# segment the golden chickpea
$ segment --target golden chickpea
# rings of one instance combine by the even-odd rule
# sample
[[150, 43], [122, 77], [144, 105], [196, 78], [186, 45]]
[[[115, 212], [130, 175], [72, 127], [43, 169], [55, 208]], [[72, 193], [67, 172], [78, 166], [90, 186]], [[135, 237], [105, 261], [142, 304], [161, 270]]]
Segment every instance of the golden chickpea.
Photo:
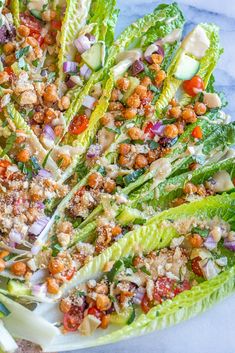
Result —
[[151, 79], [147, 76], [145, 76], [141, 81], [141, 85], [142, 85], [148, 88], [148, 86], [152, 84], [152, 83]]
[[118, 160], [119, 165], [124, 167], [128, 165], [129, 165], [130, 161], [128, 157], [121, 155], [120, 156]]
[[[35, 47], [34, 50], [34, 55], [36, 59], [38, 59], [42, 57], [43, 53], [42, 49], [38, 46], [39, 47]], [[35, 60], [34, 58], [33, 60]]]
[[106, 329], [108, 327], [110, 320], [110, 315], [103, 315], [101, 319], [101, 323], [99, 327], [102, 329]]
[[45, 10], [47, 11], [43, 11], [42, 16], [42, 20], [48, 22], [49, 22], [54, 19], [56, 18], [56, 12], [52, 10]]
[[71, 308], [71, 304], [70, 300], [69, 300], [65, 298], [63, 298], [60, 303], [60, 311], [65, 314], [69, 312]]
[[146, 167], [148, 164], [148, 160], [144, 155], [140, 154], [138, 154], [135, 160], [135, 169], [138, 169]]
[[71, 222], [67, 221], [62, 221], [64, 222], [59, 223], [57, 227], [58, 232], [60, 232], [68, 234], [72, 233], [73, 229], [73, 226]]
[[106, 180], [104, 184], [104, 188], [105, 192], [110, 193], [111, 193], [115, 190], [116, 186], [116, 184], [114, 180], [110, 179]]
[[100, 189], [103, 185], [103, 179], [102, 175], [96, 172], [93, 173], [88, 176], [88, 178], [87, 182], [88, 186], [89, 186], [94, 189]]
[[139, 98], [138, 94], [134, 93], [129, 97], [128, 96], [127, 102], [126, 102], [128, 106], [128, 107], [135, 108], [139, 108], [141, 104], [140, 97]]
[[101, 119], [101, 123], [103, 126], [107, 126], [109, 124], [113, 121], [113, 118], [111, 114], [108, 114], [104, 115]]
[[147, 97], [147, 87], [144, 86], [144, 85], [140, 85], [135, 89], [135, 93], [139, 96], [141, 100]]
[[23, 262], [16, 262], [11, 265], [11, 271], [14, 275], [19, 276], [25, 276], [25, 275], [27, 271], [27, 267], [25, 263]]
[[137, 127], [133, 127], [127, 130], [129, 131], [127, 132], [129, 136], [132, 140], [137, 140], [142, 139], [143, 135], [143, 131], [139, 128]]
[[170, 102], [170, 104], [173, 108], [174, 107], [178, 106], [178, 103], [176, 99], [174, 98], [172, 98]]
[[108, 296], [107, 296], [103, 294], [98, 294], [96, 300], [96, 305], [98, 309], [102, 311], [106, 311], [106, 310], [110, 309], [110, 308], [112, 304]]
[[157, 159], [157, 155], [155, 151], [151, 150], [149, 151], [148, 152], [148, 157], [147, 155], [148, 164], [150, 164], [156, 160]]
[[28, 37], [30, 33], [30, 29], [28, 27], [24, 25], [20, 25], [17, 30], [18, 34], [22, 37]]
[[122, 228], [118, 225], [117, 225], [113, 227], [112, 230], [112, 236], [115, 237], [122, 233]]
[[197, 192], [197, 188], [193, 183], [189, 182], [187, 183], [186, 183], [183, 189], [184, 193], [187, 194], [193, 194]]
[[31, 126], [31, 127], [36, 136], [40, 136], [42, 132], [42, 130], [40, 126], [41, 125], [34, 124], [32, 125]]
[[15, 50], [15, 44], [10, 42], [7, 42], [9, 43], [4, 44], [3, 48], [3, 52], [7, 55], [12, 54]]
[[41, 112], [37, 112], [33, 115], [33, 119], [36, 123], [41, 124], [44, 122], [44, 114]]
[[127, 91], [128, 87], [129, 89], [130, 82], [127, 78], [121, 77], [123, 78], [119, 78], [116, 83], [117, 87], [121, 90], [123, 91]]
[[135, 108], [126, 108], [123, 112], [123, 117], [128, 120], [131, 119], [135, 118], [137, 114], [137, 109]]
[[63, 96], [60, 100], [58, 105], [60, 110], [67, 110], [69, 108], [70, 104], [70, 100], [68, 96]]
[[51, 274], [53, 275], [63, 272], [64, 268], [64, 266], [63, 262], [59, 259], [55, 258], [51, 258], [51, 259], [48, 265], [48, 268]]
[[27, 45], [29, 45], [33, 47], [33, 48], [38, 47], [38, 42], [34, 37], [28, 36], [30, 37], [27, 37], [25, 41]]
[[55, 85], [53, 84], [51, 84], [47, 86], [43, 95], [44, 100], [49, 103], [55, 103], [58, 99], [57, 90]]
[[129, 144], [123, 143], [119, 145], [119, 153], [124, 156], [128, 154], [130, 152], [131, 148], [131, 146]]
[[112, 90], [111, 97], [111, 101], [115, 102], [116, 100], [117, 102], [120, 96], [120, 92], [121, 93], [119, 89], [115, 88]]
[[48, 293], [53, 294], [57, 294], [59, 291], [59, 286], [57, 282], [54, 278], [47, 278], [47, 289]]
[[9, 54], [11, 55], [7, 55], [5, 58], [5, 62], [7, 66], [8, 66], [12, 65], [15, 61], [16, 60], [15, 55], [16, 54]]
[[200, 196], [206, 196], [206, 192], [207, 194], [205, 186], [203, 184], [198, 186], [197, 187], [197, 194]]
[[6, 250], [2, 250], [1, 252], [0, 250], [0, 259], [4, 259], [6, 257], [10, 254], [10, 252]]
[[159, 70], [161, 71], [157, 72], [155, 79], [155, 82], [158, 87], [160, 87], [165, 79], [166, 78], [166, 74], [164, 70]]
[[50, 108], [48, 108], [45, 112], [45, 117], [44, 122], [47, 124], [51, 124], [51, 123], [57, 116], [57, 115], [54, 109]]
[[172, 107], [169, 111], [169, 116], [175, 119], [181, 118], [180, 117], [182, 112], [180, 106], [174, 106], [176, 107]]
[[203, 241], [202, 237], [198, 234], [192, 234], [189, 238], [190, 244], [191, 244], [193, 248], [198, 248], [202, 246], [203, 242]]
[[152, 64], [151, 66], [150, 64], [150, 69], [154, 71], [158, 72], [162, 69], [161, 68], [159, 64]]
[[168, 138], [172, 138], [170, 139], [177, 137], [178, 135], [178, 129], [176, 125], [174, 124], [169, 124], [168, 126], [167, 124], [164, 130], [164, 135]]
[[54, 44], [56, 39], [51, 34], [47, 33], [44, 38], [44, 43], [48, 45], [52, 45]]
[[99, 283], [97, 284], [95, 289], [96, 293], [101, 294], [108, 294], [109, 288], [108, 290], [108, 286], [104, 283]]
[[63, 169], [65, 169], [71, 164], [72, 160], [70, 156], [71, 155], [65, 154], [61, 154], [60, 156], [59, 154], [60, 167]]
[[156, 54], [152, 54], [151, 58], [152, 58], [154, 64], [161, 64], [163, 60], [163, 56], [159, 54], [158, 54], [154, 53]]
[[64, 129], [63, 125], [57, 125], [56, 127], [55, 125], [54, 132], [57, 137], [61, 137], [63, 133]]
[[197, 121], [197, 117], [193, 109], [189, 108], [185, 108], [182, 113], [182, 119], [187, 123], [195, 123]]
[[48, 67], [48, 71], [51, 72], [55, 72], [56, 70], [57, 69], [55, 64], [50, 64]]
[[9, 76], [7, 72], [6, 71], [2, 71], [1, 73], [0, 71], [0, 84], [3, 84], [9, 81]]
[[196, 102], [194, 106], [194, 110], [196, 114], [200, 116], [205, 114], [207, 110], [207, 108], [205, 104], [200, 102]]
[[178, 134], [180, 135], [184, 133], [185, 123], [181, 121], [177, 121], [176, 123], [175, 121], [175, 126], [176, 126], [178, 130]]
[[24, 149], [23, 149], [17, 153], [16, 159], [20, 162], [24, 163], [28, 162], [30, 158], [30, 154], [28, 150]]
[[109, 111], [118, 111], [120, 110], [121, 112], [124, 108], [123, 104], [120, 102], [110, 102], [109, 105]]
[[0, 260], [0, 272], [3, 272], [4, 271], [6, 266], [5, 262], [1, 257]]

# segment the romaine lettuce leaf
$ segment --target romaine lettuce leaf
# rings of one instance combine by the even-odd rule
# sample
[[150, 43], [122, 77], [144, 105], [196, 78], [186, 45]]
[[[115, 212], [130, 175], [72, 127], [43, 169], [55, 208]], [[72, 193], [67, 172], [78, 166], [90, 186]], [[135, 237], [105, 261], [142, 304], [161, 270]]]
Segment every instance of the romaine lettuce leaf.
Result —
[[19, 0], [11, 0], [10, 7], [11, 5], [11, 9], [13, 16], [14, 23], [16, 27], [18, 27], [20, 23], [20, 7]]

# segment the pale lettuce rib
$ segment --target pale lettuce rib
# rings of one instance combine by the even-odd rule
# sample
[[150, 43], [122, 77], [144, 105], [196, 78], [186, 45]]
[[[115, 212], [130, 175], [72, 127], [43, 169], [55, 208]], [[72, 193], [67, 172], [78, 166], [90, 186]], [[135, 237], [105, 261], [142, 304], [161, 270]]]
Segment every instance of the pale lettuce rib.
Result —
[[19, 0], [11, 0], [11, 9], [13, 16], [14, 23], [17, 28], [20, 24], [20, 7]]

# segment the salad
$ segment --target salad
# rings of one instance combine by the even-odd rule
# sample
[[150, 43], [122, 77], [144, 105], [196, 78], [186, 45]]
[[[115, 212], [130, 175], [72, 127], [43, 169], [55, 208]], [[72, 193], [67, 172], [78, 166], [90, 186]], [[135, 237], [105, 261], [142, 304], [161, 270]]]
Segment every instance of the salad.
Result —
[[16, 337], [40, 346], [44, 352], [71, 350], [110, 343], [172, 325], [195, 315], [234, 291], [235, 239], [234, 217], [235, 189], [234, 147], [235, 141], [235, 125], [224, 111], [227, 102], [222, 92], [216, 91], [213, 72], [223, 51], [220, 45], [219, 28], [212, 23], [200, 23], [184, 36], [185, 17], [176, 3], [158, 5], [155, 10], [130, 25], [116, 38], [115, 29], [119, 13], [115, 0], [102, 1], [88, 0], [19, 1], [11, 0], [0, 3], [0, 225], [0, 352], [15, 352], [17, 348]]

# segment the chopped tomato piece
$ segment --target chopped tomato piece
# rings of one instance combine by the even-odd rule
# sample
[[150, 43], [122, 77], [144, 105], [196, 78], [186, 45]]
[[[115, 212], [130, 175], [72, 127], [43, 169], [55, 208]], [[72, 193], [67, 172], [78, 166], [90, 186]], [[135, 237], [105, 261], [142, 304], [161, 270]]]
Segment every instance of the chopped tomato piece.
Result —
[[38, 33], [33, 33], [31, 34], [32, 36], [33, 37], [37, 40], [39, 45], [41, 46], [44, 42], [44, 37], [43, 37]]
[[51, 23], [51, 28], [57, 30], [61, 30], [62, 22], [59, 20], [52, 20]]
[[73, 135], [78, 135], [85, 131], [88, 126], [88, 123], [89, 121], [86, 115], [82, 115], [78, 116], [75, 116], [70, 124], [69, 129], [69, 133]]
[[154, 124], [152, 122], [148, 122], [144, 129], [144, 133], [149, 135], [150, 138], [153, 139], [155, 135], [152, 131], [153, 130], [151, 130]]
[[145, 294], [142, 300], [141, 304], [141, 308], [144, 313], [148, 313], [148, 312], [151, 308], [151, 304], [147, 296], [147, 294]]
[[5, 66], [4, 71], [6, 71], [11, 78], [14, 74], [14, 72], [12, 68], [10, 67], [6, 67]]
[[182, 284], [180, 284], [175, 288], [174, 293], [176, 295], [182, 293], [183, 291], [190, 290], [191, 288], [190, 282], [188, 280], [184, 280]]
[[201, 268], [199, 262], [201, 261], [201, 257], [197, 256], [199, 257], [195, 257], [192, 261], [191, 266], [192, 266], [192, 270], [197, 276], [202, 277], [203, 277], [202, 269]]
[[2, 159], [1, 161], [0, 159], [0, 176], [5, 177], [7, 168], [12, 164], [7, 160]]
[[88, 315], [92, 315], [99, 319], [101, 319], [102, 316], [102, 312], [98, 309], [96, 307], [92, 307], [88, 309]]
[[176, 285], [176, 281], [168, 278], [166, 277], [159, 277], [156, 283], [156, 290], [161, 297], [162, 298], [166, 298], [170, 299], [174, 297], [175, 296], [174, 292]]
[[72, 306], [68, 313], [64, 314], [63, 323], [65, 330], [69, 332], [73, 332], [77, 330], [79, 327], [83, 319], [84, 315], [83, 311], [79, 308], [74, 306]]
[[74, 275], [75, 272], [75, 268], [73, 268], [69, 270], [66, 275], [66, 280], [70, 281]]
[[42, 28], [42, 26], [39, 20], [38, 20], [34, 17], [31, 15], [26, 13], [22, 13], [20, 16], [21, 23], [28, 27], [30, 30], [30, 34], [32, 35], [34, 33], [39, 33], [40, 35]]
[[202, 139], [203, 135], [202, 130], [200, 126], [196, 126], [193, 130], [192, 132], [192, 136], [195, 138], [200, 139]]
[[189, 95], [193, 97], [197, 95], [197, 94], [205, 89], [205, 85], [203, 81], [200, 76], [194, 76], [191, 80], [187, 80], [183, 82], [183, 88], [185, 92]]
[[162, 303], [162, 299], [158, 292], [159, 291], [155, 288], [154, 287], [154, 291], [153, 295], [154, 301], [160, 304]]

